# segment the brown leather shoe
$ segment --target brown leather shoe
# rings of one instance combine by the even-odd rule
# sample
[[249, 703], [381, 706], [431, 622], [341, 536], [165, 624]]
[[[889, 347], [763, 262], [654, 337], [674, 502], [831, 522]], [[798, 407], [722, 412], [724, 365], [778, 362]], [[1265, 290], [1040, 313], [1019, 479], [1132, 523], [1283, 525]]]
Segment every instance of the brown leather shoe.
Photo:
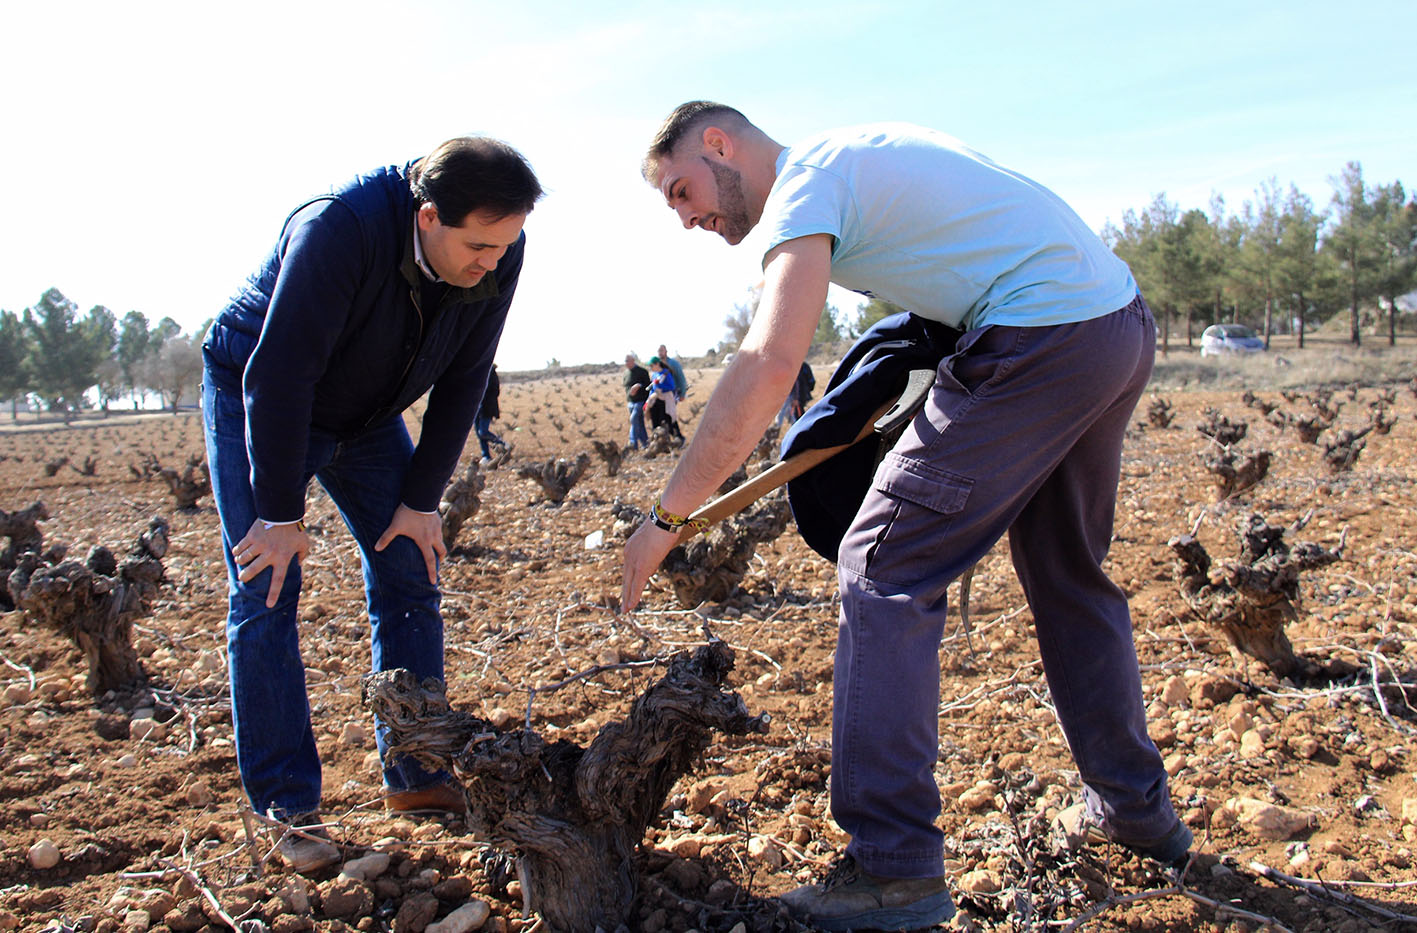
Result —
[[397, 812], [404, 813], [422, 811], [450, 812], [461, 816], [467, 812], [467, 805], [463, 789], [451, 781], [420, 789], [390, 792], [384, 799], [385, 812]]

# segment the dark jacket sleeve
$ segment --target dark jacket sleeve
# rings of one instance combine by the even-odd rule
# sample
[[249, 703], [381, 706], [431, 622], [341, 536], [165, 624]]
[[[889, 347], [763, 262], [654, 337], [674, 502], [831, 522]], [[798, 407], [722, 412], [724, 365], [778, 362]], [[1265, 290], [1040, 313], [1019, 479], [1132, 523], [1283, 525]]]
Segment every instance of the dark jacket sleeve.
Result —
[[[521, 270], [523, 248], [508, 252], [497, 268], [499, 295], [481, 313], [481, 317], [448, 367], [435, 381], [423, 420], [421, 432], [404, 485], [402, 503], [422, 513], [436, 510], [443, 491], [455, 468], [480, 405]], [[524, 248], [525, 234], [518, 245]]]
[[280, 268], [259, 338], [243, 373], [243, 392], [246, 414], [246, 439], [257, 515], [268, 521], [293, 521], [304, 515], [304, 473], [315, 386], [324, 373], [335, 344], [344, 327], [363, 272], [365, 260], [358, 221], [349, 209], [335, 201], [321, 200], [302, 209], [289, 219], [278, 245]]

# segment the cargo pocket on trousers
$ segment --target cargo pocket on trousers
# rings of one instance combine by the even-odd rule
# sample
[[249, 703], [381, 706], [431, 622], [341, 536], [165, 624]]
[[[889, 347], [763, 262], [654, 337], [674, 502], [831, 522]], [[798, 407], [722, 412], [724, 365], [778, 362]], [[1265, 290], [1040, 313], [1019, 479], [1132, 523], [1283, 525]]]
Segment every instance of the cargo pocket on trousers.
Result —
[[930, 575], [940, 563], [945, 540], [966, 504], [974, 482], [970, 477], [937, 468], [926, 462], [890, 452], [884, 459], [873, 478], [873, 489], [892, 503], [888, 516], [865, 555], [864, 575], [870, 579], [897, 584], [910, 584]]

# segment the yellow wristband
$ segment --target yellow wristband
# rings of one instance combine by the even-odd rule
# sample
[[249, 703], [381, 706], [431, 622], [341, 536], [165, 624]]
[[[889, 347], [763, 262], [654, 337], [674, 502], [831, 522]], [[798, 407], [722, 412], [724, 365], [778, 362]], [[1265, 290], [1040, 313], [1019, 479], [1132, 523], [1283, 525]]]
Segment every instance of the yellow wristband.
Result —
[[670, 512], [662, 506], [662, 497], [660, 497], [652, 507], [650, 515], [654, 524], [664, 530], [671, 531], [677, 531], [687, 526], [696, 531], [702, 531], [708, 523], [700, 519], [693, 519]]

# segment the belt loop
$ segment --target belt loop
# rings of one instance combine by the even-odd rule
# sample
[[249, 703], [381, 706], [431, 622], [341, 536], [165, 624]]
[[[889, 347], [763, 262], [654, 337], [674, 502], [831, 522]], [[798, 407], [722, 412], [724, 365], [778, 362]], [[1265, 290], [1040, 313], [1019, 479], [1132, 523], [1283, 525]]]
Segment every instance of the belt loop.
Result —
[[1138, 291], [1132, 301], [1127, 305], [1127, 309], [1131, 311], [1140, 320], [1146, 319], [1149, 308], [1142, 294]]

